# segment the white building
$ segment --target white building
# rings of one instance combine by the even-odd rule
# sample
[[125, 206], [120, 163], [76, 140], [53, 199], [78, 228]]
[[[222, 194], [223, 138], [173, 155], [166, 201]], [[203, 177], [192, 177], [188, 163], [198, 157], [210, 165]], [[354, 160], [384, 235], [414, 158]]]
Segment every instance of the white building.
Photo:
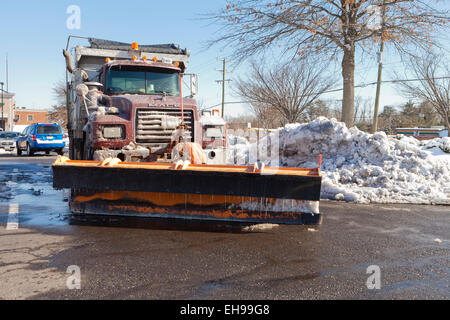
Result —
[[[14, 93], [10, 93], [6, 91], [2, 91], [0, 88], [0, 128], [3, 128], [5, 132], [6, 131], [13, 131], [14, 122], [15, 102], [15, 95]], [[3, 106], [1, 105], [2, 101], [1, 102], [2, 97], [3, 95]]]

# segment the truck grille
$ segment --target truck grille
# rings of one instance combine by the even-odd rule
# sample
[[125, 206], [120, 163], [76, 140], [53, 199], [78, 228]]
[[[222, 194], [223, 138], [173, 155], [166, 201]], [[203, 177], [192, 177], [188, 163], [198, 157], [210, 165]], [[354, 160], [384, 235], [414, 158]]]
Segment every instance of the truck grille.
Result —
[[[150, 148], [151, 152], [155, 153], [162, 149], [167, 148], [171, 141], [172, 134], [181, 121], [181, 109], [161, 109], [141, 108], [136, 110], [136, 114], [135, 139], [137, 144], [143, 146]], [[186, 131], [187, 140], [193, 142], [194, 122], [193, 110], [184, 110], [184, 121], [188, 127]]]

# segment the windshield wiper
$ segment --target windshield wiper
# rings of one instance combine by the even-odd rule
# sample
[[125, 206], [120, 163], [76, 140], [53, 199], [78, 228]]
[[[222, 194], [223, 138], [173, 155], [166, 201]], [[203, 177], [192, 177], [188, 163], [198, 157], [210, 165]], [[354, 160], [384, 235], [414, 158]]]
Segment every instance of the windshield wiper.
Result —
[[160, 93], [164, 95], [174, 96], [175, 94], [171, 92], [170, 92], [155, 90], [156, 93]]

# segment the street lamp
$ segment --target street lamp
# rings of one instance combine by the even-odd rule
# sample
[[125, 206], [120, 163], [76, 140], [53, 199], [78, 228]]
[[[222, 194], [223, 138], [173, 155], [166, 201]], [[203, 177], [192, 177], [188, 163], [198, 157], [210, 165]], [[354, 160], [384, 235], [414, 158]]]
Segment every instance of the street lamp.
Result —
[[4, 104], [4, 93], [3, 89], [4, 83], [2, 82], [0, 82], [1, 88], [1, 126], [3, 130], [4, 131], [5, 131], [4, 122], [3, 108]]

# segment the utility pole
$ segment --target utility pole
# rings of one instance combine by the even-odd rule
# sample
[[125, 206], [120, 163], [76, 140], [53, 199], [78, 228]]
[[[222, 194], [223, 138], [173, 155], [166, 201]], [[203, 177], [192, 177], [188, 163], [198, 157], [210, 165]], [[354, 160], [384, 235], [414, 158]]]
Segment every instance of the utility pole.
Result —
[[226, 59], [223, 59], [223, 69], [217, 71], [222, 71], [223, 76], [222, 80], [216, 80], [217, 83], [222, 83], [222, 116], [225, 120], [224, 107], [225, 109], [225, 84], [226, 82], [230, 82], [232, 80], [227, 80], [226, 77]]
[[4, 93], [3, 89], [4, 83], [2, 82], [0, 82], [1, 88], [1, 122], [1, 127], [5, 132], [4, 120], [4, 116], [3, 112], [4, 108]]
[[377, 131], [378, 121], [379, 104], [381, 87], [382, 77], [383, 64], [384, 42], [383, 36], [385, 28], [385, 4], [386, 0], [383, 0], [382, 9], [382, 11], [381, 40], [380, 49], [378, 57], [378, 71], [377, 84], [375, 104], [373, 122], [372, 129], [372, 133], [375, 133]]
[[224, 112], [225, 102], [225, 89], [226, 71], [226, 59], [223, 59], [223, 74], [222, 91], [222, 113], [221, 113], [223, 118], [225, 118]]
[[8, 56], [8, 52], [6, 55], [6, 91], [9, 92], [9, 69]]

